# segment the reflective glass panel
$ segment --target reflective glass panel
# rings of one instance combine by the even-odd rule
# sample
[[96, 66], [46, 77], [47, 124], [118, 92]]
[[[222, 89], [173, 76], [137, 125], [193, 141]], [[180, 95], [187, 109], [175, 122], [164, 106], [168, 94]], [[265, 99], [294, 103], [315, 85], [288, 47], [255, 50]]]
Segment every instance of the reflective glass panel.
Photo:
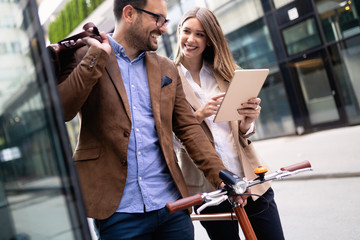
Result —
[[316, 56], [309, 57], [303, 60], [292, 63], [298, 77], [305, 103], [308, 111], [310, 123], [313, 125], [318, 124], [339, 120], [339, 116], [334, 97], [334, 93], [331, 89], [325, 68], [322, 56], [319, 54], [314, 55]]
[[355, 124], [360, 122], [360, 56], [360, 36], [358, 36], [347, 40], [333, 45], [329, 48], [329, 52], [331, 56], [331, 60], [334, 74], [336, 78], [339, 83], [340, 90], [342, 94], [344, 101], [345, 109], [350, 123]]
[[261, 90], [259, 96], [261, 99], [261, 113], [258, 118], [255, 122], [256, 128], [256, 134], [252, 135], [252, 139], [259, 139], [275, 137], [292, 134], [295, 132], [295, 126], [289, 105], [284, 85], [282, 81], [281, 75], [278, 69], [274, 67], [272, 69], [273, 71], [267, 78], [264, 85]]
[[360, 20], [359, 22], [360, 1], [352, 0], [354, 1], [334, 0], [315, 0], [317, 11], [320, 17], [321, 22], [324, 34], [327, 42], [337, 41], [341, 39], [349, 37], [360, 33]]
[[[66, 158], [66, 150], [71, 146], [65, 146], [60, 136], [61, 128], [67, 137], [64, 125], [58, 125], [57, 113], [61, 116], [60, 106], [56, 107], [56, 96], [49, 92], [56, 93], [55, 85], [49, 85], [52, 78], [51, 72], [46, 68], [45, 45], [37, 13], [36, 1], [17, 1], [0, 1], [0, 28], [3, 37], [0, 38], [0, 182], [0, 240], [30, 239], [45, 240], [52, 239], [57, 240], [86, 239], [90, 236], [84, 211], [75, 196], [81, 196], [75, 181], [76, 177], [70, 165], [72, 157]], [[84, 215], [79, 215], [80, 211]]]
[[[214, 10], [220, 7], [221, 7], [229, 2], [228, 0], [206, 0], [206, 7], [213, 11]], [[238, 0], [234, 0], [230, 2], [238, 2], [236, 3], [242, 2]]]
[[219, 9], [214, 10], [214, 14], [215, 14], [222, 28], [225, 35], [248, 24], [250, 24], [260, 18], [264, 15], [262, 7], [260, 0], [243, 0], [241, 1], [229, 1]]
[[243, 69], [260, 68], [270, 68], [270, 73], [259, 95], [262, 100], [261, 105], [262, 106], [261, 113], [256, 123], [256, 134], [251, 137], [254, 139], [260, 139], [295, 133], [295, 128], [287, 98], [286, 93], [278, 67], [268, 29], [264, 22], [263, 18], [260, 18], [226, 35], [231, 50], [235, 60]]
[[275, 8], [278, 9], [276, 8], [281, 8], [283, 6], [288, 5], [286, 4], [296, 1], [294, 0], [272, 0], [273, 3]]
[[307, 50], [320, 45], [321, 44], [320, 37], [318, 31], [316, 27], [315, 21], [312, 17], [306, 20], [288, 28], [282, 31], [282, 33], [286, 47], [287, 53], [290, 56]]
[[319, 46], [321, 43], [320, 37], [316, 26], [315, 21], [312, 17], [306, 20], [288, 28], [284, 29], [282, 32], [283, 38], [286, 46], [287, 54], [291, 56], [304, 51], [311, 49], [311, 48]]

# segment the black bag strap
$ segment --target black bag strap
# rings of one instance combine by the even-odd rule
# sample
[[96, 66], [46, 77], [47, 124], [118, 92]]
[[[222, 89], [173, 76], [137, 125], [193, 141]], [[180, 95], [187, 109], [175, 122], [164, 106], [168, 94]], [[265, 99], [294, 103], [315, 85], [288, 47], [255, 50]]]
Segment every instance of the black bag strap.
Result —
[[[87, 22], [83, 27], [84, 31], [75, 35], [69, 37], [61, 40], [57, 43], [67, 48], [71, 48], [78, 44], [78, 40], [83, 38], [86, 37], [91, 37], [95, 38], [101, 42], [102, 42], [98, 28], [91, 22]], [[84, 43], [81, 43], [81, 46], [76, 46], [76, 48], [80, 47], [84, 45]]]
[[63, 42], [70, 41], [72, 40], [76, 42], [77, 40], [85, 37], [100, 36], [100, 34], [97, 27], [91, 22], [87, 22], [83, 27], [83, 29], [84, 31], [75, 35], [69, 37], [61, 40], [57, 43], [61, 43], [60, 44]]

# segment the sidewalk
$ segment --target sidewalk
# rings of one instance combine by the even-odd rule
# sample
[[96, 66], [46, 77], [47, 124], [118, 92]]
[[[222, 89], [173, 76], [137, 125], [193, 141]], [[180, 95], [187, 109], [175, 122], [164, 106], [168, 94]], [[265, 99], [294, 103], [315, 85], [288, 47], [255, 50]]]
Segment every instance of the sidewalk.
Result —
[[293, 178], [322, 178], [345, 177], [355, 176], [360, 177], [360, 125], [355, 126], [345, 127], [312, 133], [300, 136], [293, 136], [257, 141], [253, 142], [259, 156], [263, 159], [270, 169], [275, 170], [301, 161], [308, 160], [312, 165], [313, 171], [308, 173], [304, 173]]
[[[259, 155], [272, 171], [307, 159], [312, 165], [313, 171], [300, 174], [282, 181], [274, 181], [272, 184], [282, 223], [285, 239], [296, 240], [310, 239], [315, 240], [336, 240], [340, 239], [355, 240], [360, 239], [360, 230], [358, 226], [360, 219], [360, 209], [357, 205], [360, 198], [360, 191], [356, 190], [360, 188], [360, 125], [317, 132], [300, 136], [290, 136], [258, 141], [254, 141], [253, 143]], [[209, 240], [208, 236], [198, 221], [194, 222], [196, 240]], [[298, 181], [289, 181], [293, 179]]]

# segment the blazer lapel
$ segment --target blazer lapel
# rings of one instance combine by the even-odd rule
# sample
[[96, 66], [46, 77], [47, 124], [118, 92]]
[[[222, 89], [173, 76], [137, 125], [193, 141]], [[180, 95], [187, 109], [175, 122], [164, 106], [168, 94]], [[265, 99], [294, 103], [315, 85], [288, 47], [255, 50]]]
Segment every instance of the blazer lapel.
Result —
[[109, 55], [109, 60], [105, 68], [108, 74], [111, 81], [119, 94], [125, 108], [127, 114], [130, 120], [131, 120], [131, 113], [129, 104], [124, 84], [121, 75], [120, 71], [115, 54], [113, 50], [112, 49], [110, 56]]
[[187, 101], [188, 101], [195, 111], [201, 108], [201, 104], [195, 94], [191, 86], [187, 80], [182, 70], [180, 65], [177, 66], [182, 83], [184, 92], [186, 96]]

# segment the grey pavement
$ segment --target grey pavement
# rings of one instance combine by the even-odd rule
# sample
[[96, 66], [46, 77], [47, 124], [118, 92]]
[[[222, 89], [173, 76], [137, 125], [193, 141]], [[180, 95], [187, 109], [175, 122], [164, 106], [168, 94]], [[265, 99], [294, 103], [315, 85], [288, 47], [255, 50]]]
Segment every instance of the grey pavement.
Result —
[[[355, 240], [360, 239], [360, 230], [358, 226], [360, 222], [360, 209], [358, 205], [360, 198], [360, 126], [350, 126], [307, 134], [300, 136], [290, 136], [258, 141], [254, 141], [254, 145], [260, 157], [266, 162], [268, 167], [274, 170], [305, 160], [311, 161], [313, 171], [300, 174], [287, 180], [272, 182], [286, 240], [318, 240], [323, 239], [332, 240]], [[194, 222], [196, 240], [209, 240], [204, 230], [198, 222]]]
[[355, 176], [360, 177], [360, 126], [355, 126], [345, 127], [322, 131], [300, 136], [294, 136], [284, 137], [254, 142], [255, 147], [260, 156], [269, 166], [273, 170], [301, 161], [306, 160], [310, 161], [314, 170], [308, 177], [329, 178], [345, 176]]

